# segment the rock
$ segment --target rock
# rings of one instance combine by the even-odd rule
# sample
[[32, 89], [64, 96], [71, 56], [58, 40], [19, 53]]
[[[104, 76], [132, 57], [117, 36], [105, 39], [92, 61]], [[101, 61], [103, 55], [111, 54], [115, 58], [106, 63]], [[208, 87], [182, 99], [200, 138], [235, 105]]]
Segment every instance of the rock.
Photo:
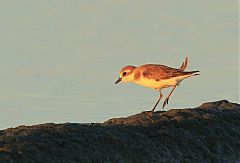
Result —
[[4, 130], [0, 130], [0, 162], [83, 162], [149, 162], [240, 162], [240, 105], [223, 100], [219, 101], [206, 103], [198, 107], [191, 109], [174, 109], [167, 111], [148, 112], [144, 112], [124, 118], [117, 118], [111, 119], [103, 123], [81, 124], [72, 123], [58, 124], [53, 123], [30, 126], [21, 126]]

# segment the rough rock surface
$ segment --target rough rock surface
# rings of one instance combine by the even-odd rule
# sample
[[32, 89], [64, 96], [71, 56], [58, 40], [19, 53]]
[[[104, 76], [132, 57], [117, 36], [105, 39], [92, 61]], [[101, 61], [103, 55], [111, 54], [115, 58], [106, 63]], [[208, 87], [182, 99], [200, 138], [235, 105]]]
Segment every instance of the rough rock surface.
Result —
[[159, 111], [152, 114], [151, 112], [145, 112], [124, 118], [114, 118], [100, 124], [78, 124], [74, 123], [58, 124], [48, 124], [29, 126], [21, 126], [4, 130], [0, 130], [0, 162], [45, 162], [49, 163], [66, 162], [70, 163], [73, 162], [119, 162], [135, 162], [139, 163], [144, 162], [240, 162], [240, 105], [223, 100], [219, 101], [206, 103], [196, 108], [190, 109], [173, 109], [165, 112]]

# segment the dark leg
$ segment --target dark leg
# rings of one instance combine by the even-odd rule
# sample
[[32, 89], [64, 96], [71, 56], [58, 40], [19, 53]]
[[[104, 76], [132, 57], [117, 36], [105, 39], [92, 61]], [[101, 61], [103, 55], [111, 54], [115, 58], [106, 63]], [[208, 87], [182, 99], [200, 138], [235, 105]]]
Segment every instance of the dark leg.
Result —
[[158, 104], [163, 96], [161, 92], [161, 89], [159, 90], [160, 94], [159, 98], [155, 105], [151, 111], [154, 112], [155, 109]]
[[173, 86], [173, 88], [165, 100], [163, 104], [162, 110], [164, 108], [167, 103], [168, 105], [168, 101], [173, 91], [175, 90], [176, 86], [177, 85]]

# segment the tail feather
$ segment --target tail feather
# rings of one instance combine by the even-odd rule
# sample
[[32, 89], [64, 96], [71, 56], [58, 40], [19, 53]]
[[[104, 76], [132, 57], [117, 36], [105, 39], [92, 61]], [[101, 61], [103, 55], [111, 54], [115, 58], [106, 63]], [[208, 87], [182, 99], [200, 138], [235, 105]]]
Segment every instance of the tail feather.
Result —
[[197, 74], [193, 74], [192, 76], [200, 75], [200, 73], [195, 73]]
[[186, 74], [184, 75], [188, 75], [184, 78], [192, 77], [193, 76], [200, 75], [200, 73], [197, 73], [201, 71], [186, 71], [182, 73]]
[[182, 64], [180, 68], [179, 69], [180, 71], [184, 71], [187, 67], [188, 63], [188, 57], [186, 57], [184, 62]]
[[183, 74], [195, 76], [195, 75], [199, 75], [201, 74], [197, 72], [201, 72], [199, 71], [186, 71], [182, 73], [185, 73]]

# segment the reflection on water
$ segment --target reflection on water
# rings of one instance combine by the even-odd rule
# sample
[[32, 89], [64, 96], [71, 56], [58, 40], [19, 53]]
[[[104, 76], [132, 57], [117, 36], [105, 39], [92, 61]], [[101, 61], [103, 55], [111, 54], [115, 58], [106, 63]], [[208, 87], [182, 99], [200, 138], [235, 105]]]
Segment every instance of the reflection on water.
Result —
[[[114, 85], [119, 70], [125, 65], [132, 64], [136, 66], [147, 63], [155, 63], [164, 64], [179, 68], [187, 53], [189, 57], [189, 70], [201, 70], [201, 75], [184, 80], [174, 92], [166, 109], [197, 106], [206, 101], [225, 99], [235, 102], [239, 102], [239, 76], [237, 40], [237, 6], [234, 2], [226, 4], [213, 2], [189, 2], [188, 5], [175, 2], [156, 2], [151, 4], [144, 2], [136, 4], [131, 3], [127, 5], [110, 1], [98, 2], [96, 6], [89, 2], [80, 2], [76, 5], [66, 1], [60, 3], [46, 2], [36, 2], [29, 1], [26, 8], [25, 2], [15, 2], [18, 4], [13, 6], [5, 2], [0, 7], [3, 14], [0, 15], [3, 26], [0, 30], [2, 34], [0, 41], [0, 78], [0, 117], [1, 121], [0, 128], [4, 128], [17, 126], [50, 122], [101, 122], [113, 117], [125, 116], [151, 109], [158, 98], [158, 92], [153, 90], [132, 84], [124, 84]], [[161, 109], [161, 103], [157, 109]], [[165, 91], [165, 95], [169, 92]]]

